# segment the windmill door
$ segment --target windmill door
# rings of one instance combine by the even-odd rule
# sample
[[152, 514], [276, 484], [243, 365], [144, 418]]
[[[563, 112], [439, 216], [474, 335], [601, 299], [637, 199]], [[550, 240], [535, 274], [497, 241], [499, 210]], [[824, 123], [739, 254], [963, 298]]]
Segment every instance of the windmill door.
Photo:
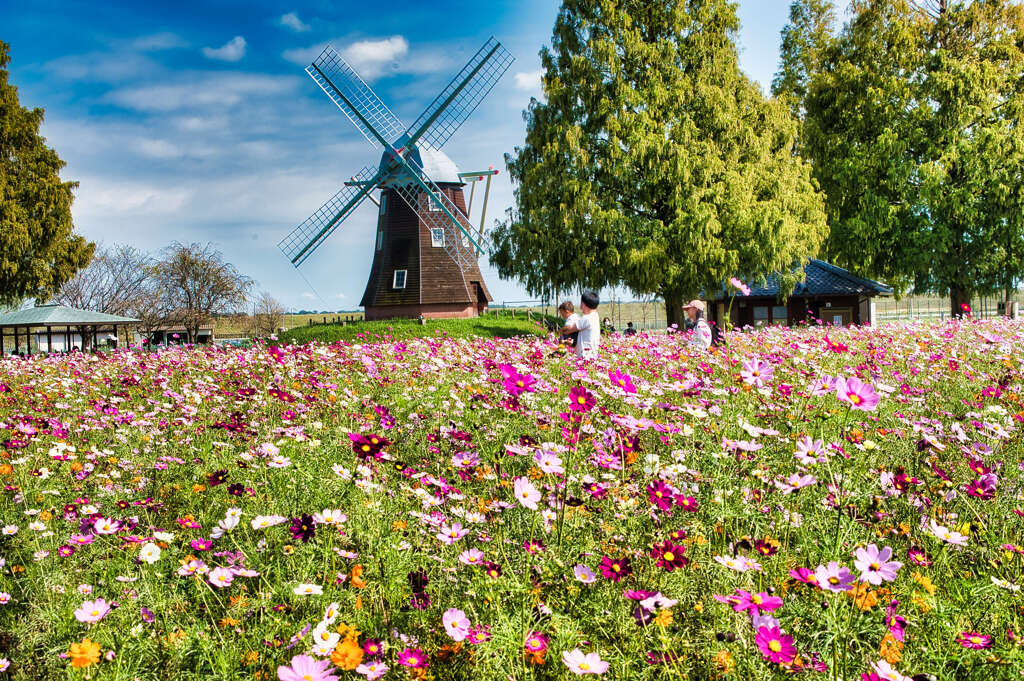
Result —
[[484, 293], [480, 282], [474, 281], [471, 284], [471, 292], [473, 297], [475, 309], [475, 314], [480, 315], [487, 311], [487, 299]]

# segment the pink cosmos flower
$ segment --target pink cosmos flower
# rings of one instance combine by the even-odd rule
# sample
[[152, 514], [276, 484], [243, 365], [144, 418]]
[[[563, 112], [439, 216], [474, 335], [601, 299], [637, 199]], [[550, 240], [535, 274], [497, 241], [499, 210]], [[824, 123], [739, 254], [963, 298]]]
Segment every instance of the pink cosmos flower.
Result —
[[891, 548], [887, 546], [880, 549], [873, 543], [864, 548], [857, 549], [855, 553], [856, 559], [853, 565], [861, 572], [860, 580], [876, 586], [881, 585], [884, 581], [888, 582], [895, 580], [899, 569], [904, 565], [900, 562], [889, 560], [893, 553]]
[[375, 681], [385, 675], [389, 668], [385, 663], [377, 660], [372, 660], [362, 663], [355, 669], [356, 673], [360, 674], [366, 677], [367, 681]]
[[751, 289], [738, 278], [736, 277], [732, 277], [728, 280], [730, 284], [745, 296], [751, 296]]
[[469, 529], [463, 528], [461, 523], [457, 522], [450, 525], [444, 524], [436, 535], [436, 538], [446, 545], [451, 545], [469, 533]]
[[832, 393], [835, 389], [837, 378], [827, 375], [822, 375], [817, 378], [811, 386], [810, 394], [817, 397]]
[[482, 564], [484, 555], [479, 549], [471, 548], [460, 553], [457, 560], [466, 565], [478, 565]]
[[465, 639], [469, 633], [471, 624], [464, 612], [458, 609], [451, 608], [444, 613], [442, 619], [443, 626], [448, 634], [454, 641], [459, 642]]
[[525, 392], [533, 392], [535, 388], [536, 378], [529, 374], [521, 374], [511, 365], [503, 363], [500, 367], [503, 377], [503, 386], [510, 395], [515, 397]]
[[740, 375], [746, 384], [761, 388], [773, 377], [774, 371], [774, 367], [770, 364], [759, 359], [749, 359], [743, 361]]
[[232, 582], [234, 578], [234, 573], [227, 569], [222, 567], [217, 567], [210, 571], [207, 578], [210, 583], [214, 586], [221, 588], [229, 586]]
[[587, 566], [582, 564], [577, 564], [573, 569], [574, 575], [577, 580], [585, 584], [590, 584], [596, 581], [597, 578], [595, 573]]
[[538, 632], [532, 632], [527, 638], [524, 644], [525, 650], [529, 652], [541, 652], [547, 649], [549, 640], [548, 636]]
[[337, 677], [331, 667], [331, 660], [317, 660], [307, 655], [297, 655], [292, 658], [289, 666], [280, 665], [277, 669], [277, 674], [279, 681], [336, 681]]
[[537, 510], [541, 496], [540, 492], [527, 477], [517, 477], [514, 482], [514, 495], [521, 505], [531, 510]]
[[762, 626], [757, 631], [755, 642], [763, 656], [768, 661], [779, 664], [789, 664], [796, 656], [796, 649], [790, 636], [782, 633], [778, 627], [766, 627]]
[[912, 681], [909, 677], [904, 675], [891, 666], [889, 662], [885, 660], [879, 660], [871, 664], [871, 668], [881, 681]]
[[110, 605], [102, 598], [98, 598], [93, 601], [84, 601], [80, 608], [76, 609], [74, 613], [75, 618], [80, 622], [87, 623], [96, 623], [103, 619], [110, 611]]
[[865, 411], [873, 411], [877, 408], [880, 398], [871, 385], [863, 382], [858, 377], [851, 377], [847, 379], [841, 378], [836, 378], [836, 395], [839, 400], [849, 404], [853, 409]]
[[572, 673], [577, 675], [592, 674], [598, 675], [603, 673], [608, 670], [609, 663], [601, 659], [598, 653], [585, 653], [577, 647], [571, 651], [563, 651], [562, 656], [563, 661]]
[[714, 595], [715, 600], [732, 605], [734, 611], [739, 612], [749, 611], [752, 616], [775, 610], [782, 606], [783, 602], [781, 598], [773, 596], [765, 592], [755, 594], [738, 588], [735, 594], [727, 596]]
[[103, 518], [99, 518], [94, 522], [93, 529], [97, 534], [106, 535], [114, 534], [121, 529], [122, 525], [119, 521], [113, 519]]
[[635, 394], [637, 390], [632, 380], [631, 376], [623, 372], [617, 370], [609, 371], [609, 379], [613, 385], [615, 385], [626, 393]]
[[827, 565], [819, 565], [814, 573], [814, 577], [818, 586], [824, 590], [835, 592], [847, 591], [853, 589], [852, 585], [856, 578], [850, 570], [834, 561], [830, 561]]

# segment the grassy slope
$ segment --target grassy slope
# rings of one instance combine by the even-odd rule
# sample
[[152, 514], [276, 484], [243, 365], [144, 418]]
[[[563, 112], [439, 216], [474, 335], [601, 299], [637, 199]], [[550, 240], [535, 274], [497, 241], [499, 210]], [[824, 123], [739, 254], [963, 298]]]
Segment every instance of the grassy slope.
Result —
[[432, 337], [442, 333], [451, 337], [470, 337], [475, 336], [504, 338], [528, 335], [545, 335], [545, 331], [535, 317], [533, 322], [523, 317], [498, 316], [489, 314], [481, 317], [468, 319], [430, 320], [423, 326], [416, 320], [399, 319], [382, 321], [361, 322], [344, 326], [331, 324], [296, 327], [280, 335], [280, 342], [300, 344], [314, 340], [329, 342], [347, 341], [352, 342], [376, 341], [385, 338], [398, 339]]

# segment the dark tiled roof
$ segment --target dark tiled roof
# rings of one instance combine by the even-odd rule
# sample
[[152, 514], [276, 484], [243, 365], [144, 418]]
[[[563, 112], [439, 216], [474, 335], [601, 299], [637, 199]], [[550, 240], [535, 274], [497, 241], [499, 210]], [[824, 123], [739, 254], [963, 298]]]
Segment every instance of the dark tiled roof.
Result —
[[84, 310], [80, 310], [60, 305], [40, 305], [0, 315], [0, 327], [9, 326], [30, 326], [100, 324], [125, 324], [137, 322], [137, 319]]
[[[852, 295], [892, 295], [892, 288], [879, 282], [854, 275], [844, 269], [821, 260], [811, 258], [804, 267], [804, 280], [797, 283], [791, 295], [796, 297], [805, 296]], [[768, 276], [763, 285], [751, 286], [750, 298], [763, 297], [777, 298], [779, 294], [778, 276], [774, 274]], [[718, 298], [727, 297], [731, 293], [724, 290], [719, 293]], [[737, 298], [749, 297], [738, 293]]]

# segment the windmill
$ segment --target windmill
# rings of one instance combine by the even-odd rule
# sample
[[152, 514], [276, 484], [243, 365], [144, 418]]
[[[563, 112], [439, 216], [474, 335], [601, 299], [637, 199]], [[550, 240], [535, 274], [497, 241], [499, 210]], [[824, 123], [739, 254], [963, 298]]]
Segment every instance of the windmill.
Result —
[[[382, 156], [378, 166], [368, 166], [351, 178], [331, 199], [278, 243], [280, 248], [297, 268], [368, 198], [379, 207], [374, 256], [367, 285], [361, 301], [367, 319], [398, 317], [462, 317], [479, 315], [490, 300], [476, 257], [483, 251], [486, 195], [479, 229], [472, 227], [462, 188], [467, 183], [487, 179], [487, 191], [495, 169], [462, 173], [441, 149], [485, 97], [513, 62], [513, 58], [492, 36], [410, 127], [405, 126], [330, 45], [305, 70]], [[380, 189], [379, 200], [371, 195]]]

